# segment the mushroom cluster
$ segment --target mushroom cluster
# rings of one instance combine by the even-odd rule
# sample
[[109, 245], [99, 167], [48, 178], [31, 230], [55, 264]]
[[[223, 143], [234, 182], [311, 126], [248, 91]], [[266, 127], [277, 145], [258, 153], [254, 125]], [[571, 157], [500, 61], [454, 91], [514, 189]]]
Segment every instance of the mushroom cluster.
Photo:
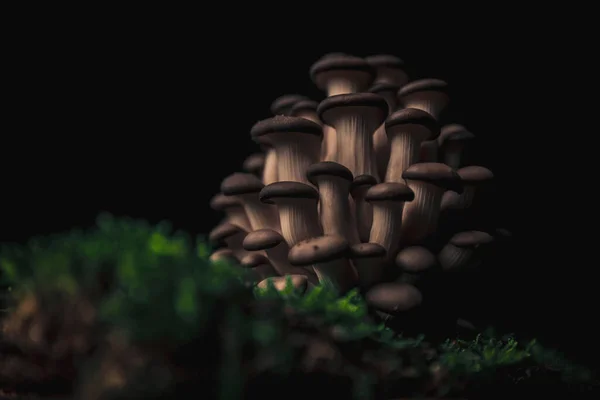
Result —
[[256, 123], [250, 130], [250, 137], [264, 150], [247, 158], [243, 164], [243, 172], [236, 172], [223, 180], [218, 194], [211, 201], [211, 208], [226, 213], [226, 219], [210, 233], [209, 239], [220, 246], [212, 255], [212, 260], [231, 260], [251, 270], [257, 285], [264, 286], [269, 281], [282, 288], [288, 280], [299, 290], [306, 291], [316, 284], [326, 282], [342, 293], [357, 287], [376, 310], [392, 315], [413, 309], [423, 302], [421, 282], [432, 274], [469, 268], [480, 263], [489, 246], [503, 230], [491, 230], [455, 222], [465, 220], [472, 206], [493, 177], [492, 171], [482, 166], [469, 164], [468, 152], [474, 136], [464, 126], [456, 124], [441, 125], [440, 119], [450, 100], [447, 82], [437, 79], [409, 80], [401, 59], [391, 55], [376, 55], [363, 58], [343, 53], [329, 53], [310, 67], [310, 76], [314, 84], [326, 94], [320, 103], [294, 93], [279, 97], [271, 105], [272, 116]]

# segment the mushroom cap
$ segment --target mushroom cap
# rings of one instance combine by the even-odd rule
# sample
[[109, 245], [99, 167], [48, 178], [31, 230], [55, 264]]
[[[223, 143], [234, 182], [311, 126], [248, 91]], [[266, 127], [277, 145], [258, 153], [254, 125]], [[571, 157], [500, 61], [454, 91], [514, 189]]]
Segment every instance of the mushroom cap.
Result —
[[472, 230], [455, 234], [450, 240], [451, 244], [458, 247], [470, 247], [490, 243], [494, 241], [494, 237], [488, 233], [482, 231]]
[[350, 249], [350, 258], [354, 259], [367, 258], [375, 258], [384, 257], [387, 252], [385, 248], [379, 244], [375, 243], [367, 242], [369, 243], [360, 243], [352, 245]]
[[249, 253], [243, 257], [240, 261], [240, 266], [247, 268], [253, 268], [259, 265], [270, 265], [269, 259], [262, 254], [258, 253]]
[[392, 68], [396, 68], [400, 69], [404, 67], [404, 63], [403, 60], [395, 56], [387, 54], [379, 54], [377, 55], [373, 55], [365, 57], [365, 61], [370, 65], [375, 68], [386, 67]]
[[421, 126], [431, 133], [425, 138], [428, 140], [435, 138], [439, 135], [440, 129], [438, 124], [434, 117], [425, 111], [419, 109], [409, 108], [404, 108], [393, 113], [386, 119], [385, 124], [386, 131], [394, 127], [404, 125], [416, 125]]
[[256, 251], [269, 249], [275, 247], [285, 241], [281, 234], [271, 229], [260, 229], [255, 231], [248, 233], [244, 239], [242, 245], [245, 250], [250, 251]]
[[263, 169], [265, 161], [265, 153], [253, 153], [246, 158], [242, 164], [242, 168], [246, 171], [252, 173], [257, 173]]
[[293, 105], [300, 101], [308, 99], [307, 97], [299, 94], [284, 94], [273, 101], [270, 107], [271, 112], [275, 115], [282, 114], [289, 110]]
[[326, 125], [332, 125], [334, 120], [337, 115], [335, 111], [339, 111], [340, 108], [345, 108], [349, 107], [356, 108], [370, 109], [377, 112], [380, 120], [376, 123], [381, 125], [387, 116], [389, 109], [387, 102], [383, 97], [373, 93], [352, 93], [350, 94], [343, 94], [331, 96], [323, 100], [318, 106], [317, 111], [319, 117]]
[[223, 180], [220, 188], [222, 193], [226, 196], [233, 196], [260, 192], [264, 186], [264, 185], [260, 179], [254, 175], [249, 173], [238, 173], [240, 172], [232, 174]]
[[440, 142], [453, 141], [451, 142], [462, 141], [466, 141], [471, 140], [476, 137], [462, 125], [458, 124], [449, 124], [442, 127], [439, 138]]
[[374, 185], [366, 191], [365, 199], [367, 202], [386, 201], [403, 201], [401, 202], [412, 201], [414, 198], [414, 192], [405, 184], [394, 182], [385, 182]]
[[260, 201], [267, 204], [275, 204], [276, 199], [286, 198], [291, 199], [310, 199], [319, 200], [319, 193], [311, 186], [300, 182], [290, 181], [280, 181], [267, 185], [260, 191], [259, 198]]
[[432, 91], [447, 92], [448, 85], [445, 81], [438, 79], [430, 78], [424, 79], [416, 80], [405, 85], [398, 91], [398, 97], [401, 98], [414, 93], [428, 91]]
[[256, 123], [251, 129], [251, 136], [253, 140], [259, 143], [265, 143], [269, 144], [270, 140], [265, 137], [270, 134], [287, 133], [295, 133], [310, 134], [318, 136], [322, 136], [322, 127], [314, 122], [301, 117], [297, 117], [279, 115], [262, 120]]
[[368, 92], [377, 94], [389, 92], [396, 94], [399, 89], [398, 85], [386, 82], [380, 82], [372, 85], [368, 90]]
[[303, 293], [308, 289], [308, 280], [307, 276], [294, 274], [292, 275], [281, 276], [268, 278], [258, 283], [257, 287], [264, 289], [268, 288], [270, 279], [272, 283], [276, 290], [280, 291], [284, 290], [287, 286], [288, 279], [293, 287], [297, 290]]
[[325, 235], [319, 237], [307, 239], [299, 242], [290, 249], [288, 256], [290, 264], [297, 266], [307, 266], [315, 263], [331, 261], [344, 256], [348, 254], [350, 246], [344, 237], [335, 235]]
[[228, 248], [223, 248], [217, 250], [210, 255], [209, 260], [212, 262], [218, 262], [223, 261], [236, 264], [240, 261], [235, 257], [233, 250], [232, 250]]
[[332, 176], [341, 178], [351, 182], [353, 181], [353, 175], [351, 171], [346, 167], [338, 163], [330, 161], [323, 161], [311, 165], [307, 168], [306, 175], [307, 178], [312, 184], [317, 185], [319, 176]]
[[436, 265], [436, 256], [431, 251], [424, 247], [420, 246], [412, 246], [405, 248], [398, 253], [395, 260], [396, 266], [397, 266], [404, 271], [409, 272], [419, 272], [424, 271], [433, 267]]
[[375, 75], [374, 69], [362, 58], [343, 53], [330, 53], [322, 57], [311, 66], [309, 71], [311, 79], [319, 88], [324, 88], [325, 82], [323, 82], [319, 75], [328, 72], [357, 72], [365, 75], [368, 79], [372, 80]]
[[318, 106], [318, 102], [311, 100], [306, 99], [308, 100], [303, 100], [299, 101], [293, 105], [290, 111], [290, 113], [292, 116], [299, 112], [306, 111], [312, 111], [316, 112], [316, 110]]
[[212, 197], [209, 204], [212, 209], [218, 211], [224, 210], [231, 207], [242, 207], [237, 198], [231, 196], [227, 196], [222, 193], [219, 193]]
[[422, 302], [422, 294], [417, 288], [407, 283], [396, 282], [382, 283], [371, 288], [365, 295], [367, 303], [380, 310], [390, 313], [402, 312], [410, 309], [418, 305]]
[[371, 175], [365, 174], [355, 177], [351, 185], [350, 190], [351, 192], [359, 188], [367, 186], [372, 186], [377, 184], [377, 179]]
[[421, 163], [413, 164], [402, 173], [402, 178], [408, 180], [414, 180], [427, 182], [446, 189], [455, 191], [460, 189], [461, 185], [461, 180], [457, 173], [449, 166], [445, 164], [429, 162], [431, 163]]
[[494, 176], [492, 171], [484, 167], [480, 166], [468, 166], [459, 169], [456, 171], [459, 176], [464, 183], [479, 183], [486, 182], [492, 180]]
[[209, 241], [216, 243], [221, 243], [226, 239], [237, 234], [241, 233], [245, 233], [245, 231], [236, 225], [227, 222], [219, 225], [214, 228], [209, 234]]

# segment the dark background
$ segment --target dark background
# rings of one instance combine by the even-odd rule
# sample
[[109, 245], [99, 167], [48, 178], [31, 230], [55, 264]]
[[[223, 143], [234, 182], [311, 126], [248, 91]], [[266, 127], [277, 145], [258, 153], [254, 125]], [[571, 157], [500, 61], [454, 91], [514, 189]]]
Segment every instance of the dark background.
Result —
[[222, 217], [208, 209], [208, 202], [225, 176], [239, 170], [245, 157], [258, 149], [249, 139], [249, 130], [254, 122], [270, 116], [269, 103], [283, 93], [302, 93], [319, 101], [324, 95], [311, 84], [308, 67], [326, 52], [340, 51], [362, 56], [387, 52], [405, 59], [410, 78], [436, 77], [450, 82], [453, 99], [445, 121], [463, 123], [477, 135], [481, 162], [497, 174], [497, 196], [490, 215], [515, 234], [513, 250], [493, 265], [473, 294], [469, 315], [475, 322], [492, 323], [502, 331], [537, 337], [580, 361], [594, 362], [597, 310], [596, 259], [588, 256], [593, 229], [585, 199], [594, 189], [576, 182], [583, 170], [573, 165], [587, 145], [569, 138], [568, 133], [576, 129], [568, 98], [559, 94], [559, 82], [566, 72], [556, 63], [561, 57], [555, 42], [538, 30], [521, 28], [518, 20], [502, 20], [502, 25], [465, 26], [454, 19], [445, 25], [406, 28], [383, 24], [376, 29], [332, 29], [330, 34], [287, 25], [290, 21], [251, 23], [243, 27], [220, 19], [218, 29], [207, 28], [205, 17], [186, 31], [175, 22], [142, 24], [131, 20], [118, 28], [105, 22], [85, 30], [86, 20], [73, 28], [58, 24], [34, 34], [23, 31], [6, 62], [12, 71], [6, 78], [12, 89], [1, 139], [0, 240], [21, 242], [34, 235], [90, 226], [100, 211], [158, 221], [165, 219], [194, 234], [207, 233]]

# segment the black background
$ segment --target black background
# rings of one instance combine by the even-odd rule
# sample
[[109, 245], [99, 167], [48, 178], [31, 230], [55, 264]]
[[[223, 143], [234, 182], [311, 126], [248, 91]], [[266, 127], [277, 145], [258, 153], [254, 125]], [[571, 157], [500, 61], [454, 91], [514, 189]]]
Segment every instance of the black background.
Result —
[[[325, 52], [340, 51], [362, 56], [387, 52], [405, 59], [410, 78], [436, 77], [451, 84], [452, 98], [446, 121], [462, 123], [477, 135], [481, 162], [494, 171], [497, 178], [497, 198], [489, 213], [514, 234], [514, 250], [489, 270], [473, 293], [471, 317], [526, 336], [535, 336], [581, 360], [590, 362], [597, 353], [595, 316], [598, 299], [595, 280], [597, 260], [586, 254], [594, 230], [585, 198], [592, 195], [590, 186], [578, 186], [575, 162], [587, 145], [570, 139], [568, 132], [578, 129], [573, 120], [571, 99], [559, 93], [565, 73], [556, 60], [566, 58], [553, 40], [541, 30], [521, 27], [520, 21], [503, 19], [497, 25], [449, 20], [444, 24], [423, 22], [409, 26], [380, 23], [330, 27], [322, 20], [291, 24], [291, 19], [250, 21], [247, 25], [219, 18], [211, 28], [204, 16], [194, 22], [129, 19], [116, 23], [50, 24], [48, 28], [15, 34], [14, 48], [5, 62], [12, 72], [5, 77], [11, 88], [0, 150], [2, 172], [0, 228], [1, 241], [24, 241], [31, 236], [91, 225], [100, 210], [157, 222], [164, 219], [194, 234], [207, 233], [222, 217], [208, 209], [208, 202], [225, 176], [239, 169], [245, 157], [258, 149], [249, 139], [249, 130], [254, 122], [270, 116], [269, 103], [283, 93], [302, 93], [319, 101], [324, 95], [311, 84], [308, 67]], [[315, 23], [323, 29], [311, 29]]]

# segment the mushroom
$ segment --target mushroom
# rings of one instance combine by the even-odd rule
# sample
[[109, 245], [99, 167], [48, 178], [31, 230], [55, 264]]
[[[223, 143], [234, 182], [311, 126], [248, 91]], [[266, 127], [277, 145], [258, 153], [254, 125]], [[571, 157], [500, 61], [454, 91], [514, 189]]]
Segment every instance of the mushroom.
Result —
[[443, 270], [460, 269], [465, 268], [470, 264], [474, 266], [473, 262], [479, 261], [476, 256], [479, 255], [484, 245], [494, 242], [494, 237], [488, 233], [481, 231], [473, 230], [459, 233], [453, 236], [447, 245], [443, 247], [437, 257]]
[[423, 141], [420, 146], [420, 153], [419, 162], [438, 162], [439, 146], [437, 140], [433, 140]]
[[209, 234], [209, 241], [217, 245], [224, 244], [233, 251], [236, 258], [240, 260], [249, 253], [243, 249], [242, 243], [247, 233], [247, 232], [238, 226], [230, 223], [223, 223], [214, 228]]
[[428, 113], [420, 109], [406, 108], [395, 112], [388, 117], [385, 123], [385, 128], [390, 146], [390, 156], [385, 177], [385, 182], [404, 182], [402, 175], [410, 166], [418, 162], [420, 157], [421, 145], [423, 141], [435, 138], [439, 134], [439, 130], [436, 120]]
[[359, 283], [359, 285], [363, 290], [368, 288], [380, 280], [383, 274], [384, 260], [385, 260], [386, 252], [385, 248], [376, 243], [358, 243], [350, 247], [350, 258], [357, 272]]
[[210, 206], [213, 210], [225, 212], [227, 222], [238, 226], [246, 231], [251, 231], [252, 229], [241, 202], [233, 196], [226, 196], [221, 193], [219, 193], [210, 200]]
[[408, 76], [404, 70], [404, 62], [399, 58], [395, 56], [386, 54], [367, 56], [364, 60], [375, 69], [376, 75], [374, 83], [376, 84], [381, 83], [391, 84], [400, 87], [404, 86], [408, 81]]
[[312, 266], [318, 277], [320, 282], [330, 284], [341, 293], [344, 293], [355, 285], [357, 279], [356, 272], [348, 259], [349, 251], [350, 247], [348, 243], [343, 237], [334, 235], [326, 235], [305, 240], [298, 243], [290, 249], [288, 256], [291, 264], [297, 266]]
[[277, 206], [281, 227], [281, 232], [287, 243], [290, 247], [302, 240], [312, 237], [321, 235], [322, 231], [318, 221], [317, 206], [319, 195], [317, 191], [311, 186], [298, 182], [285, 181], [283, 182], [277, 182], [264, 187], [259, 194], [260, 201], [266, 204], [273, 204]]
[[452, 191], [448, 191], [444, 193], [441, 206], [441, 210], [452, 209], [466, 209], [470, 207], [477, 192], [482, 186], [490, 182], [494, 176], [491, 170], [481, 166], [470, 166], [456, 170], [462, 182], [463, 188], [463, 192], [460, 194]]
[[289, 247], [282, 236], [276, 231], [269, 229], [261, 229], [247, 234], [243, 242], [244, 249], [251, 251], [259, 251], [264, 250], [265, 253], [272, 266], [279, 275], [292, 275], [294, 274], [307, 275], [312, 282], [317, 282], [314, 272], [306, 268], [295, 267], [290, 264], [288, 260]]
[[251, 277], [254, 282], [259, 282], [268, 278], [278, 276], [277, 272], [275, 270], [272, 266], [269, 261], [264, 255], [259, 253], [253, 252], [254, 253], [249, 253], [240, 260], [240, 265], [245, 268], [251, 271]]
[[292, 181], [308, 183], [305, 176], [306, 168], [319, 160], [322, 135], [322, 128], [317, 124], [304, 118], [285, 116], [276, 116], [256, 123], [251, 130], [251, 136], [256, 142], [267, 145], [273, 148], [276, 154], [277, 164], [277, 180], [282, 181]]
[[351, 244], [359, 243], [359, 239], [355, 221], [351, 211], [349, 199], [350, 191], [350, 186], [353, 181], [353, 176], [349, 169], [338, 163], [325, 161], [311, 165], [307, 171], [307, 177], [310, 182], [318, 187], [318, 191], [320, 208], [320, 221], [324, 235], [336, 235], [343, 236]]
[[261, 178], [264, 185], [267, 185], [278, 181], [278, 170], [277, 153], [275, 149], [271, 146], [267, 145], [261, 145], [265, 153], [265, 159]]
[[408, 186], [401, 183], [389, 182], [373, 185], [366, 193], [365, 200], [373, 205], [373, 220], [370, 233], [369, 242], [376, 243], [384, 247], [387, 253], [386, 260], [393, 260], [399, 248], [401, 227], [403, 223], [402, 218], [405, 203], [413, 200], [415, 195]]
[[273, 115], [289, 115], [292, 107], [297, 103], [304, 100], [307, 100], [307, 97], [302, 95], [296, 94], [285, 94], [275, 99], [272, 103], [270, 109]]
[[[382, 123], [375, 132], [373, 136], [373, 145], [379, 176], [384, 178], [386, 171], [390, 153], [390, 147], [385, 128], [385, 123]], [[396, 96], [399, 86], [389, 83], [384, 82], [380, 83], [375, 83], [369, 90], [369, 92], [379, 95], [385, 99], [388, 105], [388, 115], [392, 113], [396, 110], [398, 105]]]
[[415, 287], [407, 283], [395, 282], [389, 283], [382, 283], [374, 286], [367, 291], [365, 298], [366, 302], [373, 307], [379, 310], [392, 315], [396, 315], [402, 312], [407, 311], [421, 304], [423, 298], [421, 292]]
[[321, 120], [335, 129], [336, 152], [332, 160], [347, 167], [354, 176], [366, 174], [378, 178], [377, 168], [373, 148], [373, 134], [386, 118], [388, 111], [388, 107], [384, 98], [372, 93], [355, 93], [328, 97], [319, 104], [317, 111]]
[[373, 218], [373, 213], [371, 204], [365, 200], [366, 193], [370, 187], [377, 184], [376, 178], [370, 175], [360, 175], [355, 177], [350, 188], [350, 192], [354, 202], [354, 211], [360, 242], [368, 242]]
[[253, 153], [246, 158], [242, 165], [244, 171], [255, 175], [260, 178], [262, 178], [263, 169], [265, 164], [265, 153]]
[[420, 79], [407, 84], [398, 91], [398, 97], [401, 103], [407, 108], [413, 108], [420, 109], [429, 113], [437, 120], [439, 120], [440, 115], [446, 107], [449, 101], [447, 92], [448, 86], [446, 82], [438, 79]]
[[475, 136], [463, 126], [458, 124], [450, 124], [442, 127], [440, 135], [438, 138], [438, 144], [443, 153], [443, 162], [455, 169], [461, 168], [462, 154], [466, 147], [467, 143], [473, 140]]
[[418, 282], [420, 277], [435, 267], [437, 263], [437, 258], [431, 251], [424, 247], [420, 246], [412, 246], [402, 249], [397, 255], [395, 261], [396, 266], [403, 272], [399, 281], [406, 283], [414, 284]]
[[321, 58], [312, 65], [310, 69], [310, 76], [312, 80], [319, 89], [326, 91], [328, 97], [341, 94], [356, 93], [365, 91], [369, 87], [375, 76], [375, 72], [371, 66], [362, 58], [342, 53], [327, 54]]
[[447, 165], [439, 163], [420, 163], [410, 166], [401, 176], [407, 181], [407, 185], [413, 190], [415, 196], [413, 201], [405, 206], [402, 218], [401, 237], [403, 244], [416, 244], [436, 229], [443, 195], [446, 190], [460, 190], [460, 179], [455, 171]]
[[302, 275], [286, 275], [288, 276], [273, 277], [260, 281], [256, 286], [262, 289], [265, 289], [269, 287], [269, 283], [271, 282], [276, 290], [282, 292], [287, 288], [289, 282], [295, 290], [302, 294], [306, 292], [309, 288], [313, 286], [309, 281], [306, 276]]
[[238, 264], [239, 260], [235, 256], [233, 250], [226, 248], [221, 248], [213, 252], [209, 258], [209, 261], [213, 263], [219, 263]]
[[276, 208], [270, 205], [263, 204], [259, 199], [259, 193], [264, 186], [262, 182], [254, 175], [246, 173], [234, 173], [226, 178], [221, 184], [221, 191], [226, 196], [234, 196], [242, 205], [250, 223], [251, 230], [256, 230], [266, 228], [273, 229], [279, 231], [280, 229], [279, 220]]
[[322, 123], [318, 117], [316, 110], [318, 106], [318, 102], [310, 100], [303, 100], [298, 102], [291, 108], [290, 113], [291, 116], [304, 118], [321, 125]]

